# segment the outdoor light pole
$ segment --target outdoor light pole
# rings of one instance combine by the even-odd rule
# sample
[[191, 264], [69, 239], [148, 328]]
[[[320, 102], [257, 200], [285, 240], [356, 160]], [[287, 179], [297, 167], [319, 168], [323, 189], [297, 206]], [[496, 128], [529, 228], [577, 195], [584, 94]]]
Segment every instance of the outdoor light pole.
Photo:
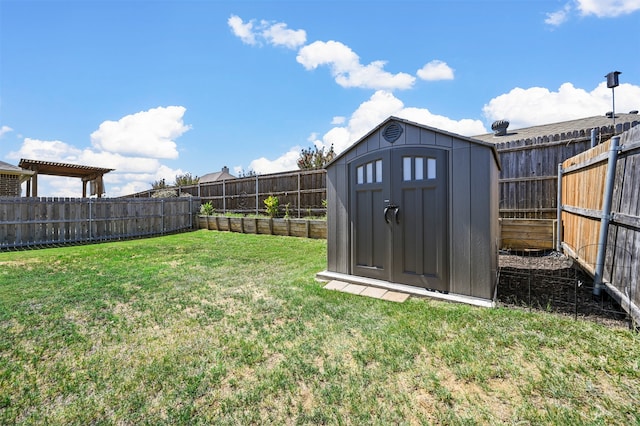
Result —
[[612, 89], [612, 108], [613, 130], [614, 135], [616, 131], [615, 122], [615, 92], [614, 88], [619, 86], [618, 76], [622, 73], [618, 71], [614, 71], [609, 73], [605, 76], [607, 80], [607, 87]]

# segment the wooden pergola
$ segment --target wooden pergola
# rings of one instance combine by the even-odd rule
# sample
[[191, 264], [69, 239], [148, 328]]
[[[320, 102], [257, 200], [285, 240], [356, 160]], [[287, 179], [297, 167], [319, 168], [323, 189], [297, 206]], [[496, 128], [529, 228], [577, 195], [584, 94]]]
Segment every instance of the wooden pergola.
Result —
[[37, 197], [38, 182], [37, 178], [39, 174], [67, 177], [80, 178], [82, 181], [82, 198], [87, 197], [87, 183], [91, 181], [91, 195], [96, 195], [100, 198], [104, 192], [103, 175], [115, 169], [103, 168], [73, 164], [33, 160], [25, 159], [21, 159], [19, 165], [23, 169], [35, 172], [27, 182], [26, 191], [26, 197]]

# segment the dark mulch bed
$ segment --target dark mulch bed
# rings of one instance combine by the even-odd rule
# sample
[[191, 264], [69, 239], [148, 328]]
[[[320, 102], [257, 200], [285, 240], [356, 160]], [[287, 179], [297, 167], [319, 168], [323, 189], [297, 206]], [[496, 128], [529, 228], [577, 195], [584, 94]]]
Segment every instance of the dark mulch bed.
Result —
[[593, 296], [593, 280], [571, 258], [556, 252], [507, 253], [499, 255], [500, 275], [497, 298], [499, 303], [506, 306], [542, 310], [594, 321], [615, 327], [629, 327], [629, 318], [622, 308], [603, 290], [600, 296]]

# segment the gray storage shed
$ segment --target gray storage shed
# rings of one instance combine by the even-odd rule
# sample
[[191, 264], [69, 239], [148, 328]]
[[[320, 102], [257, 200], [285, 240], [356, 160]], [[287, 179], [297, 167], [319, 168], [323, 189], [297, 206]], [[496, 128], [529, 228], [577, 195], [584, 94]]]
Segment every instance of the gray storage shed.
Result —
[[333, 160], [327, 167], [327, 229], [328, 261], [327, 270], [317, 274], [320, 280], [336, 280], [410, 292], [416, 294], [486, 306], [493, 305], [497, 281], [499, 228], [498, 219], [498, 179], [500, 167], [497, 152], [492, 144], [440, 130], [391, 116]]

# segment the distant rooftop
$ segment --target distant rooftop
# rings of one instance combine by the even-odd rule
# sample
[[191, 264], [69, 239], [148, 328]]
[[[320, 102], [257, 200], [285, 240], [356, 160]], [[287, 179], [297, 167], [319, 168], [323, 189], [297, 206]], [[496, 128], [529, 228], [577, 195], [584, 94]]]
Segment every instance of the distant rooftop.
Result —
[[233, 179], [237, 178], [229, 173], [229, 168], [225, 166], [221, 171], [207, 174], [201, 177], [199, 180], [200, 183], [204, 183], [211, 182]]
[[0, 161], [0, 174], [15, 175], [20, 176], [22, 181], [29, 179], [34, 173], [33, 171], [22, 169], [21, 167], [15, 166], [5, 162]]
[[[590, 137], [591, 129], [597, 128], [604, 133], [613, 133], [612, 129], [613, 121], [611, 115], [602, 115], [536, 126], [518, 129], [507, 129], [504, 135], [498, 135], [491, 133], [473, 136], [474, 139], [478, 139], [485, 142], [495, 143], [499, 143], [530, 139], [535, 139], [541, 137], [549, 137], [550, 140], [563, 140], [575, 138]], [[637, 113], [616, 113], [615, 121], [616, 127], [616, 132], [619, 133], [640, 124], [640, 117]]]

